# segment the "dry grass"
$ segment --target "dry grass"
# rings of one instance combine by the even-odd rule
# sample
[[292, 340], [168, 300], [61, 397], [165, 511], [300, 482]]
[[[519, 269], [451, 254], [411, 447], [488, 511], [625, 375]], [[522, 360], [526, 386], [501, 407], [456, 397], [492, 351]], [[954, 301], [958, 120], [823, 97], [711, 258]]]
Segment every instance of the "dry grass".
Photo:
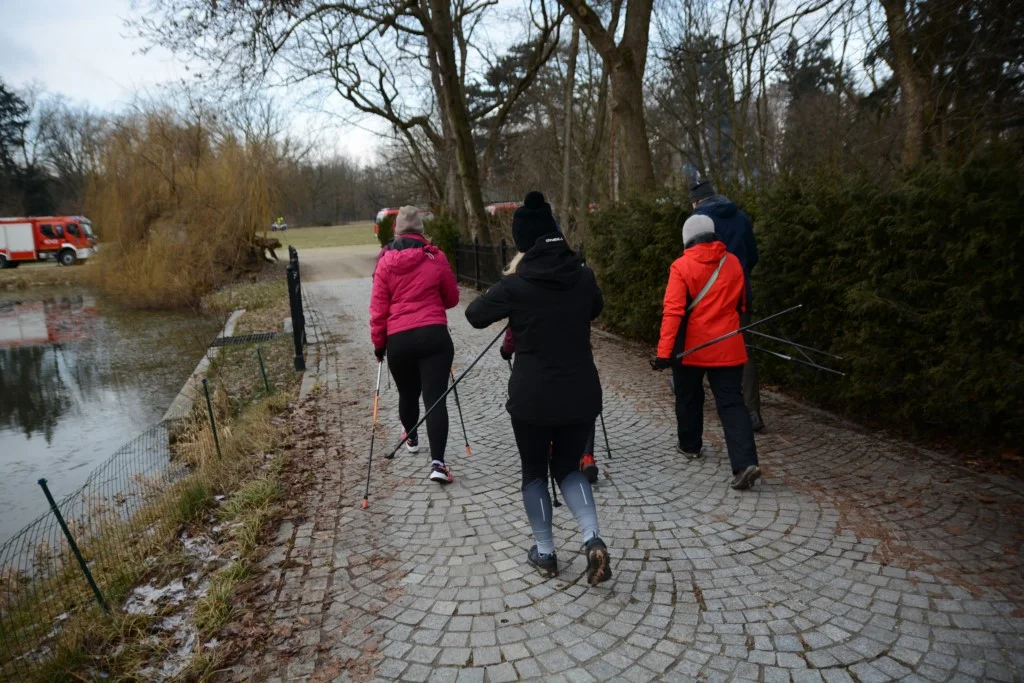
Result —
[[23, 264], [16, 269], [0, 269], [0, 291], [18, 291], [41, 287], [67, 288], [86, 281], [95, 269], [95, 264], [90, 262], [78, 262], [82, 264], [71, 267], [62, 267], [52, 263], [43, 263]]
[[212, 123], [214, 117], [194, 115], [187, 119], [167, 110], [151, 110], [120, 120], [101, 151], [103, 172], [89, 189], [88, 210], [103, 241], [93, 279], [105, 293], [127, 305], [143, 308], [169, 308], [196, 305], [202, 296], [255, 262], [252, 240], [268, 220], [271, 204], [270, 176], [271, 150], [245, 144]]

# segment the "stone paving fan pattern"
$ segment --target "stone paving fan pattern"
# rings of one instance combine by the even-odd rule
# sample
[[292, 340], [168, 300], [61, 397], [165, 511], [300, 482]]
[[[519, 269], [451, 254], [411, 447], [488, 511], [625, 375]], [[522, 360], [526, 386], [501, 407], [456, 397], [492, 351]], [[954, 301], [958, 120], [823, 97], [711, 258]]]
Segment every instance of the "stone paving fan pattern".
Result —
[[[603, 535], [613, 555], [614, 579], [598, 588], [587, 587], [579, 537], [566, 507], [555, 511], [555, 537], [562, 568], [560, 579], [544, 580], [524, 563], [531, 536], [521, 502], [519, 464], [504, 403], [508, 368], [495, 351], [487, 355], [459, 387], [473, 457], [465, 457], [459, 428], [451, 429], [448, 457], [457, 481], [445, 488], [427, 482], [428, 453], [374, 462], [369, 510], [361, 510], [375, 365], [366, 335], [370, 279], [315, 282], [305, 286], [331, 337], [319, 368], [324, 389], [315, 399], [323, 433], [301, 525], [284, 524], [270, 558], [262, 609], [274, 619], [276, 636], [264, 655], [236, 667], [235, 676], [265, 680], [551, 681], [746, 680], [775, 681], [1020, 680], [1024, 674], [1024, 606], [1020, 516], [1024, 500], [1010, 482], [960, 470], [953, 461], [889, 441], [777, 396], [766, 395], [764, 414], [771, 430], [757, 440], [766, 476], [753, 492], [732, 492], [722, 436], [713, 413], [705, 423], [710, 455], [704, 462], [690, 463], [675, 454], [671, 399], [663, 377], [644, 370], [644, 349], [595, 335], [595, 352], [605, 391], [605, 417], [615, 459], [608, 460], [599, 434], [600, 480], [595, 489]], [[470, 330], [459, 307], [449, 314], [456, 346], [456, 374], [488, 343], [495, 330]], [[382, 389], [378, 456], [393, 447], [400, 435], [396, 392]]]

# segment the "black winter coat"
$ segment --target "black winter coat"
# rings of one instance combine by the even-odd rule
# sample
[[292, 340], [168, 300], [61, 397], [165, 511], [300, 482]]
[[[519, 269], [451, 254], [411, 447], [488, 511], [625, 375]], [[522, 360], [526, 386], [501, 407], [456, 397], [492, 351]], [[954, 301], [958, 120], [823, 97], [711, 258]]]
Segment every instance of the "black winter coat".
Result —
[[758, 251], [751, 220], [745, 212], [739, 209], [735, 203], [721, 195], [714, 195], [696, 207], [693, 212], [696, 215], [705, 215], [711, 218], [714, 224], [716, 234], [726, 246], [728, 252], [737, 256], [744, 271], [746, 279], [746, 297], [748, 309], [752, 301], [751, 274], [759, 259]]
[[483, 328], [507, 317], [516, 343], [515, 361], [508, 387], [509, 398], [506, 407], [510, 415], [517, 420], [544, 425], [592, 424], [602, 410], [602, 391], [590, 344], [590, 323], [603, 310], [603, 298], [593, 273], [567, 245], [560, 233], [553, 233], [539, 239], [523, 257], [515, 274], [506, 276], [470, 304], [466, 311], [467, 320], [476, 328]]

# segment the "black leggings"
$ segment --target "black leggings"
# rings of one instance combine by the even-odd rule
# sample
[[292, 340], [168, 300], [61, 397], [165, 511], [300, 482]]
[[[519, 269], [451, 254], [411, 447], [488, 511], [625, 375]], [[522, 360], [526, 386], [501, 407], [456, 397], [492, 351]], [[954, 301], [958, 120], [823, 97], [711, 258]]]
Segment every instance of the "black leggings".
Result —
[[587, 441], [594, 428], [594, 423], [551, 426], [525, 422], [512, 418], [512, 425], [521, 458], [523, 487], [535, 480], [547, 481], [550, 457], [550, 471], [556, 483], [560, 483], [568, 474], [577, 469]]
[[[387, 340], [387, 356], [389, 368], [399, 392], [399, 415], [404, 428], [408, 431], [419, 421], [419, 401], [421, 393], [427, 410], [437, 401], [447, 388], [454, 355], [453, 343], [445, 325], [429, 325], [390, 335]], [[444, 401], [426, 419], [427, 434], [432, 458], [444, 462], [449, 427], [447, 405]]]

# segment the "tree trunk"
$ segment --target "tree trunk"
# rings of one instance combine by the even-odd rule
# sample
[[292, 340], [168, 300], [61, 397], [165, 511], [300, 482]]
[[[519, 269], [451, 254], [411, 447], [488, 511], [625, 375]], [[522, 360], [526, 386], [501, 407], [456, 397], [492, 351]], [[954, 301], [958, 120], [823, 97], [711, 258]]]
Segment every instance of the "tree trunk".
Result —
[[893, 57], [890, 65], [899, 86], [901, 101], [901, 114], [904, 124], [903, 163], [909, 165], [917, 163], [924, 156], [926, 129], [926, 85], [917, 68], [914, 59], [912, 39], [909, 32], [905, 0], [880, 0], [885, 12], [888, 32]]
[[479, 238], [482, 243], [490, 243], [491, 238], [488, 220], [483, 201], [479, 170], [471, 126], [455, 53], [453, 24], [451, 14], [451, 4], [445, 0], [430, 0], [430, 25], [426, 27], [436, 55], [441, 91], [437, 95], [450, 124], [459, 181], [463, 196], [470, 236]]
[[655, 179], [644, 110], [642, 75], [636, 73], [628, 56], [612, 65], [611, 74], [612, 105], [622, 157], [621, 161], [628, 196], [648, 192], [655, 188]]
[[579, 48], [579, 27], [574, 23], [568, 58], [567, 73], [564, 100], [564, 140], [562, 166], [563, 176], [561, 203], [561, 220], [563, 231], [569, 231], [571, 192], [571, 163], [574, 91], [577, 59]]

